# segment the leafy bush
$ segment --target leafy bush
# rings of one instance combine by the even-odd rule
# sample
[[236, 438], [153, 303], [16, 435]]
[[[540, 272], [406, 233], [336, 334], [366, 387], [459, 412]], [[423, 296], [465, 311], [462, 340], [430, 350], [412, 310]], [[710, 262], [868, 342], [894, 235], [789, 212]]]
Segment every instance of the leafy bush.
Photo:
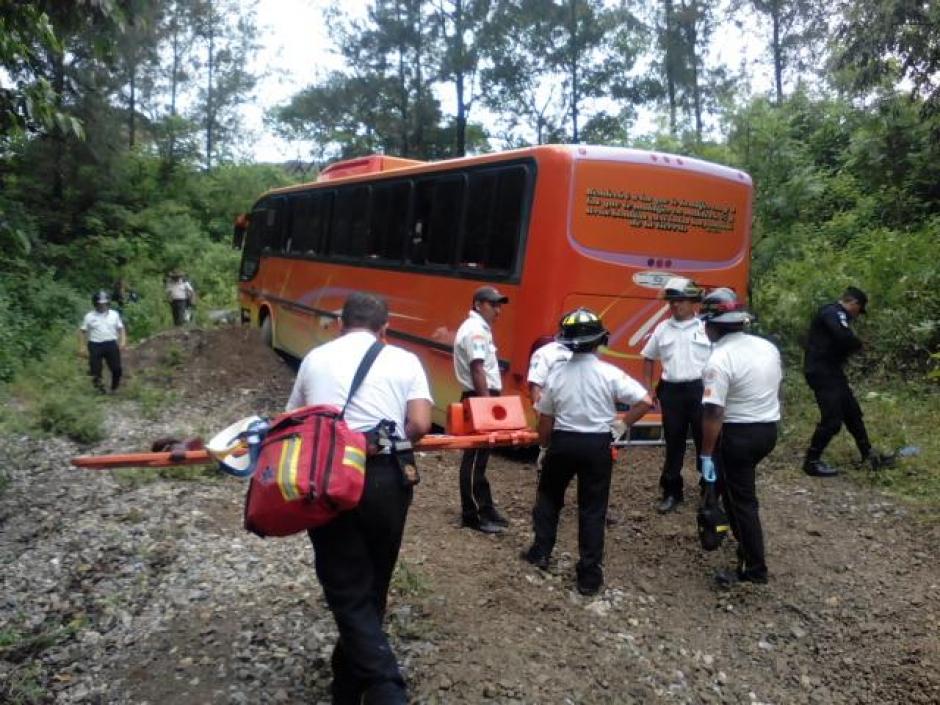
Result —
[[45, 397], [36, 410], [38, 427], [48, 433], [67, 437], [77, 442], [88, 444], [104, 439], [104, 418], [99, 405], [88, 403], [80, 397], [72, 395], [65, 396], [56, 394]]
[[781, 260], [759, 280], [759, 285], [754, 287], [753, 300], [765, 328], [778, 334], [786, 342], [787, 352], [796, 354], [815, 309], [822, 304], [836, 299], [846, 285], [854, 284], [864, 289], [870, 298], [869, 312], [858, 321], [859, 333], [866, 343], [865, 362], [880, 371], [925, 370], [930, 353], [940, 345], [940, 312], [936, 305], [936, 292], [940, 286], [940, 269], [936, 265], [937, 248], [936, 241], [938, 221], [913, 232], [900, 232], [882, 229], [870, 229], [859, 234], [846, 246], [836, 247], [825, 237], [804, 237], [801, 246], [788, 258]]

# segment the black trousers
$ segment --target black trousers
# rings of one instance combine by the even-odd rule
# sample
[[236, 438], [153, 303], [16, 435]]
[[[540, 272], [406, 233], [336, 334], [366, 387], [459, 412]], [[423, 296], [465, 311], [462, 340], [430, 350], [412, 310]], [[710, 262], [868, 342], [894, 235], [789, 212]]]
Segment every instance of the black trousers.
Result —
[[844, 424], [852, 436], [863, 458], [869, 454], [871, 446], [863, 418], [863, 413], [852, 391], [844, 374], [840, 370], [831, 374], [823, 373], [811, 373], [806, 375], [806, 381], [814, 393], [820, 412], [820, 419], [812, 436], [807, 456], [808, 460], [818, 460], [831, 440], [839, 431]]
[[589, 585], [599, 587], [603, 580], [602, 566], [604, 550], [605, 524], [611, 480], [612, 460], [610, 448], [611, 438], [610, 433], [582, 433], [563, 431], [553, 431], [538, 483], [536, 503], [533, 512], [534, 548], [541, 556], [550, 556], [556, 542], [559, 517], [564, 501], [566, 489], [573, 478], [577, 476], [579, 559], [577, 567], [578, 580]]
[[187, 299], [172, 299], [170, 303], [174, 326], [182, 326], [185, 322], [186, 311], [188, 303]]
[[383, 628], [388, 590], [398, 555], [413, 491], [405, 483], [396, 457], [387, 455], [368, 457], [364, 493], [356, 509], [341, 514], [329, 523], [309, 532], [314, 551], [316, 572], [337, 625], [339, 637], [332, 656], [332, 701], [334, 705], [357, 704], [404, 705], [407, 701], [405, 684]]
[[717, 465], [718, 483], [733, 534], [738, 542], [739, 569], [757, 576], [767, 576], [762, 526], [759, 515], [759, 505], [756, 493], [756, 466], [775, 448], [777, 437], [777, 423], [766, 423], [725, 423], [722, 428], [719, 444], [719, 456]]
[[[489, 483], [486, 474], [489, 455], [489, 449], [470, 449], [464, 451], [461, 462], [459, 478], [462, 518], [464, 522], [474, 523], [482, 519], [489, 519], [494, 511], [494, 504]], [[477, 395], [471, 391], [464, 391], [461, 400]], [[490, 390], [491, 396], [498, 396], [501, 392], [496, 390]]]
[[686, 450], [686, 441], [690, 428], [696, 449], [696, 467], [701, 446], [702, 432], [702, 408], [703, 384], [701, 379], [683, 382], [670, 382], [661, 380], [657, 386], [657, 393], [662, 413], [663, 432], [665, 444], [665, 457], [660, 481], [663, 497], [671, 496], [679, 499], [683, 499], [683, 481], [681, 473]]
[[103, 363], [106, 363], [111, 375], [111, 390], [118, 389], [122, 375], [120, 348], [116, 340], [102, 342], [88, 342], [87, 347], [89, 359], [89, 373], [92, 378], [95, 387], [103, 391], [104, 387], [102, 381]]

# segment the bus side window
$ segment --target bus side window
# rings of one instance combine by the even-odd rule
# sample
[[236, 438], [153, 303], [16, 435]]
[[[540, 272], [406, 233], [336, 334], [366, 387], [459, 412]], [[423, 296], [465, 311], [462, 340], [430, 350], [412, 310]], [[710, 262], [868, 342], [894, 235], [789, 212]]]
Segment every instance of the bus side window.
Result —
[[285, 235], [288, 210], [287, 198], [277, 196], [266, 203], [267, 209], [264, 221], [264, 231], [262, 241], [262, 252], [267, 253], [280, 253], [282, 242]]
[[326, 250], [329, 234], [329, 227], [334, 199], [334, 195], [332, 191], [314, 193], [312, 199], [310, 220], [312, 233], [312, 240], [308, 246], [307, 253], [312, 254], [322, 253]]
[[307, 248], [307, 244], [311, 239], [312, 234], [310, 226], [310, 206], [311, 196], [307, 194], [293, 194], [289, 197], [291, 214], [289, 235], [284, 244], [284, 250], [291, 253], [304, 252]]
[[469, 177], [468, 207], [466, 212], [465, 235], [459, 260], [460, 267], [504, 273], [512, 271], [520, 240], [527, 172], [525, 167], [515, 166], [506, 168], [488, 169], [471, 173]]
[[411, 187], [410, 180], [374, 185], [372, 193], [371, 226], [369, 232], [369, 243], [367, 249], [368, 258], [395, 261], [401, 261], [403, 247], [408, 229], [408, 214], [410, 205]]
[[330, 248], [330, 253], [340, 255], [355, 257], [364, 257], [368, 238], [369, 210], [369, 186], [357, 186], [339, 190], [336, 200], [336, 205], [332, 220]]
[[246, 235], [246, 239], [242, 253], [242, 258], [240, 272], [240, 280], [245, 281], [252, 279], [258, 271], [268, 215], [267, 207], [268, 203], [259, 203], [252, 212], [249, 222], [249, 226]]
[[486, 265], [489, 270], [510, 271], [514, 268], [516, 254], [521, 240], [522, 215], [526, 190], [527, 170], [524, 166], [517, 166], [499, 170], [499, 181], [492, 220], [492, 229]]
[[416, 190], [414, 224], [411, 232], [412, 238], [409, 257], [410, 261], [416, 264], [429, 264], [448, 265], [452, 263], [463, 207], [463, 198], [465, 190], [465, 177], [460, 174], [430, 179], [419, 182]]
[[460, 266], [477, 269], [486, 267], [489, 240], [498, 176], [494, 169], [468, 174], [468, 203], [462, 249], [459, 259]]

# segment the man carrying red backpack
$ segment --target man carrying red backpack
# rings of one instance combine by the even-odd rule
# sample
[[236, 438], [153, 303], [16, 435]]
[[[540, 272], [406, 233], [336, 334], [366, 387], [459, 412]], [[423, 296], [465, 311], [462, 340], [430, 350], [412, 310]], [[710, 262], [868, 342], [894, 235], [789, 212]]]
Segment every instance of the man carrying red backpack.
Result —
[[[388, 446], [372, 448], [366, 462], [365, 485], [359, 506], [308, 532], [314, 549], [316, 571], [340, 634], [332, 658], [332, 697], [334, 705], [349, 703], [404, 705], [407, 701], [405, 684], [382, 626], [391, 576], [397, 559], [415, 482], [413, 454], [388, 451]], [[342, 311], [342, 336], [313, 350], [303, 359], [286, 410], [323, 403], [343, 407], [348, 400], [344, 418], [351, 429], [367, 432], [394, 421], [394, 434], [402, 440], [417, 441], [429, 431], [431, 423], [431, 399], [426, 375], [416, 355], [395, 346], [384, 345], [352, 399], [348, 397], [352, 382], [361, 360], [377, 340], [383, 338], [388, 324], [387, 303], [373, 295], [355, 292], [348, 297]]]

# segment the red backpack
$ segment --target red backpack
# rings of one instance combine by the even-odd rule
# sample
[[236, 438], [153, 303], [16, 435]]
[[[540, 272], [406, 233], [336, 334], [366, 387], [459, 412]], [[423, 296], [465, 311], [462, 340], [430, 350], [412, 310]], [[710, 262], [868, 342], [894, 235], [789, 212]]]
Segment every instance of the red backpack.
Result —
[[247, 493], [245, 509], [245, 529], [260, 536], [286, 536], [325, 524], [341, 512], [354, 508], [359, 502], [364, 488], [366, 455], [366, 440], [363, 433], [349, 429], [343, 418], [346, 408], [384, 344], [377, 340], [366, 353], [355, 374], [346, 403], [342, 410], [330, 405], [307, 406], [280, 415], [273, 420], [261, 444]]

